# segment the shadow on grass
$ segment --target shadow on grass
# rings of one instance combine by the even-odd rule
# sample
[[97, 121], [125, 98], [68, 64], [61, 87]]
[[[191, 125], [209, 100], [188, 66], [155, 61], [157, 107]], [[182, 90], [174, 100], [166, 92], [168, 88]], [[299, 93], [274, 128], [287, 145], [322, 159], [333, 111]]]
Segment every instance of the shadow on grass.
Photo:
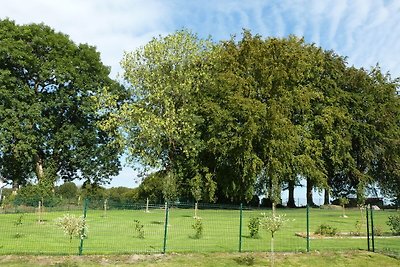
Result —
[[151, 221], [150, 224], [152, 224], [161, 225], [165, 223], [162, 221]]

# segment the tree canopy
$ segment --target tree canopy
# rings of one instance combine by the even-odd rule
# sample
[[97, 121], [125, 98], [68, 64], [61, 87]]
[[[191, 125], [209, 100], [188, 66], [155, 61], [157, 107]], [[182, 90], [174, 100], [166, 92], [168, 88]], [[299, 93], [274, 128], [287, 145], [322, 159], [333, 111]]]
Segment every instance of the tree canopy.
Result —
[[75, 178], [101, 182], [118, 173], [120, 166], [119, 160], [120, 148], [112, 142], [113, 137], [99, 128], [96, 122], [108, 115], [97, 112], [95, 97], [103, 87], [107, 87], [115, 93], [122, 88], [118, 84], [109, 78], [109, 68], [103, 65], [95, 48], [86, 44], [74, 44], [67, 35], [57, 32], [43, 24], [16, 25], [12, 20], [0, 20], [0, 173], [5, 179], [13, 181], [14, 185], [25, 184], [31, 179], [53, 183], [57, 179], [71, 180]]
[[229, 199], [233, 201], [250, 201], [255, 191], [265, 194], [275, 202], [279, 201], [280, 191], [285, 184], [292, 189], [300, 178], [307, 179], [307, 201], [312, 204], [312, 188], [320, 188], [337, 197], [354, 193], [362, 200], [363, 192], [369, 185], [378, 184], [383, 189], [396, 195], [391, 185], [398, 183], [399, 113], [398, 82], [381, 73], [378, 67], [368, 71], [348, 66], [345, 58], [293, 36], [286, 38], [262, 38], [245, 30], [241, 40], [232, 39], [218, 43], [201, 39], [189, 32], [184, 30], [164, 37], [155, 38], [142, 48], [126, 54], [122, 62], [125, 78], [130, 89], [130, 97], [121, 108], [114, 109], [113, 117], [103, 122], [103, 129], [119, 127], [119, 136], [127, 147], [131, 158], [143, 165], [168, 173], [159, 179], [175, 178], [177, 188], [191, 188], [190, 192], [195, 200]]

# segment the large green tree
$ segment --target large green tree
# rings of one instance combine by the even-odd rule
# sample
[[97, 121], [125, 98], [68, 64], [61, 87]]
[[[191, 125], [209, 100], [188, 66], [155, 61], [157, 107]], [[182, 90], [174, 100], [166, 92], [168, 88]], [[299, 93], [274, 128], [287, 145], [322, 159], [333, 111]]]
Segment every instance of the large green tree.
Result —
[[207, 64], [211, 58], [212, 43], [206, 40], [200, 40], [195, 35], [185, 30], [163, 37], [155, 38], [143, 47], [135, 51], [126, 53], [122, 61], [122, 66], [124, 70], [124, 78], [128, 85], [129, 95], [128, 99], [120, 108], [116, 109], [113, 95], [106, 91], [100, 101], [109, 109], [114, 111], [113, 116], [103, 122], [104, 130], [118, 129], [119, 139], [126, 148], [131, 162], [138, 166], [148, 169], [157, 170], [166, 174], [162, 177], [168, 177], [168, 181], [176, 185], [176, 190], [183, 186], [189, 186], [189, 179], [197, 179], [201, 175], [201, 183], [210, 185], [205, 188], [205, 195], [213, 196], [213, 182], [207, 170], [198, 167], [197, 156], [203, 145], [200, 136], [199, 126], [203, 123], [203, 119], [198, 113], [198, 100], [201, 96], [204, 88], [204, 83], [209, 75]]
[[112, 142], [112, 137], [97, 127], [97, 121], [108, 114], [97, 112], [94, 97], [105, 86], [111, 91], [122, 89], [109, 78], [109, 68], [103, 65], [95, 48], [86, 44], [74, 44], [67, 35], [57, 32], [43, 24], [16, 25], [12, 20], [0, 20], [0, 166], [1, 175], [15, 184], [24, 184], [31, 178], [37, 178], [40, 182], [47, 181], [51, 184], [59, 177], [68, 180], [77, 178], [100, 182], [105, 181], [112, 175], [116, 175], [119, 170], [119, 147]]

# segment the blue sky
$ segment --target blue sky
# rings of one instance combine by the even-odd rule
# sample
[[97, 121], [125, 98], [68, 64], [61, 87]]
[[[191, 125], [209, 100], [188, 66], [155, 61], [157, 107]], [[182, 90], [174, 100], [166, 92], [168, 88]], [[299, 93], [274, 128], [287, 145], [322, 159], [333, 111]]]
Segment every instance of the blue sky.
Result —
[[[250, 30], [254, 34], [259, 34], [265, 37], [273, 36], [282, 37], [292, 34], [304, 37], [306, 41], [336, 52], [346, 57], [349, 64], [368, 69], [378, 63], [385, 72], [389, 71], [393, 77], [400, 77], [400, 0], [316, 0], [312, 1], [300, 0], [230, 0], [177, 0], [173, 1], [163, 0], [12, 0], [0, 0], [0, 19], [9, 18], [20, 24], [43, 22], [57, 30], [67, 34], [77, 43], [86, 43], [96, 46], [101, 53], [103, 62], [112, 68], [112, 76], [115, 77], [121, 71], [119, 64], [124, 51], [132, 51], [145, 44], [154, 37], [168, 34], [183, 28], [189, 29], [201, 37], [211, 36], [214, 41], [228, 39], [232, 35], [240, 36], [243, 28]], [[122, 185], [131, 187], [135, 186], [135, 174], [131, 168], [126, 167], [112, 182], [112, 186]]]

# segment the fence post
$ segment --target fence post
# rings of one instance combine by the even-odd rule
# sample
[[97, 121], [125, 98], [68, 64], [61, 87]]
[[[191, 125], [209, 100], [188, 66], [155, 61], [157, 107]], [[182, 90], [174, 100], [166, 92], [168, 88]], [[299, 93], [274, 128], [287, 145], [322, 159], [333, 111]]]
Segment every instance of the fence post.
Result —
[[311, 251], [310, 250], [310, 243], [309, 228], [309, 206], [307, 203], [306, 208], [306, 226], [307, 230], [306, 228], [307, 234], [307, 252]]
[[166, 202], [165, 205], [165, 217], [164, 234], [163, 250], [163, 254], [167, 253], [166, 252], [167, 235], [168, 227], [168, 219], [169, 213], [168, 202]]
[[367, 204], [366, 209], [366, 221], [367, 235], [368, 251], [370, 251], [370, 243], [369, 228], [369, 215], [368, 208], [369, 208]]
[[374, 236], [374, 230], [373, 215], [373, 208], [374, 207], [370, 206], [370, 210], [371, 222], [371, 234], [372, 240], [371, 238], [372, 242], [372, 252], [375, 252]]
[[242, 221], [243, 217], [242, 208], [242, 202], [240, 205], [240, 217], [239, 232], [239, 252], [242, 252]]
[[84, 220], [83, 226], [85, 226], [81, 229], [80, 238], [80, 242], [78, 255], [82, 255], [83, 249], [83, 243], [85, 232], [86, 217], [87, 213], [88, 199], [85, 199], [84, 203], [83, 216], [83, 222]]

